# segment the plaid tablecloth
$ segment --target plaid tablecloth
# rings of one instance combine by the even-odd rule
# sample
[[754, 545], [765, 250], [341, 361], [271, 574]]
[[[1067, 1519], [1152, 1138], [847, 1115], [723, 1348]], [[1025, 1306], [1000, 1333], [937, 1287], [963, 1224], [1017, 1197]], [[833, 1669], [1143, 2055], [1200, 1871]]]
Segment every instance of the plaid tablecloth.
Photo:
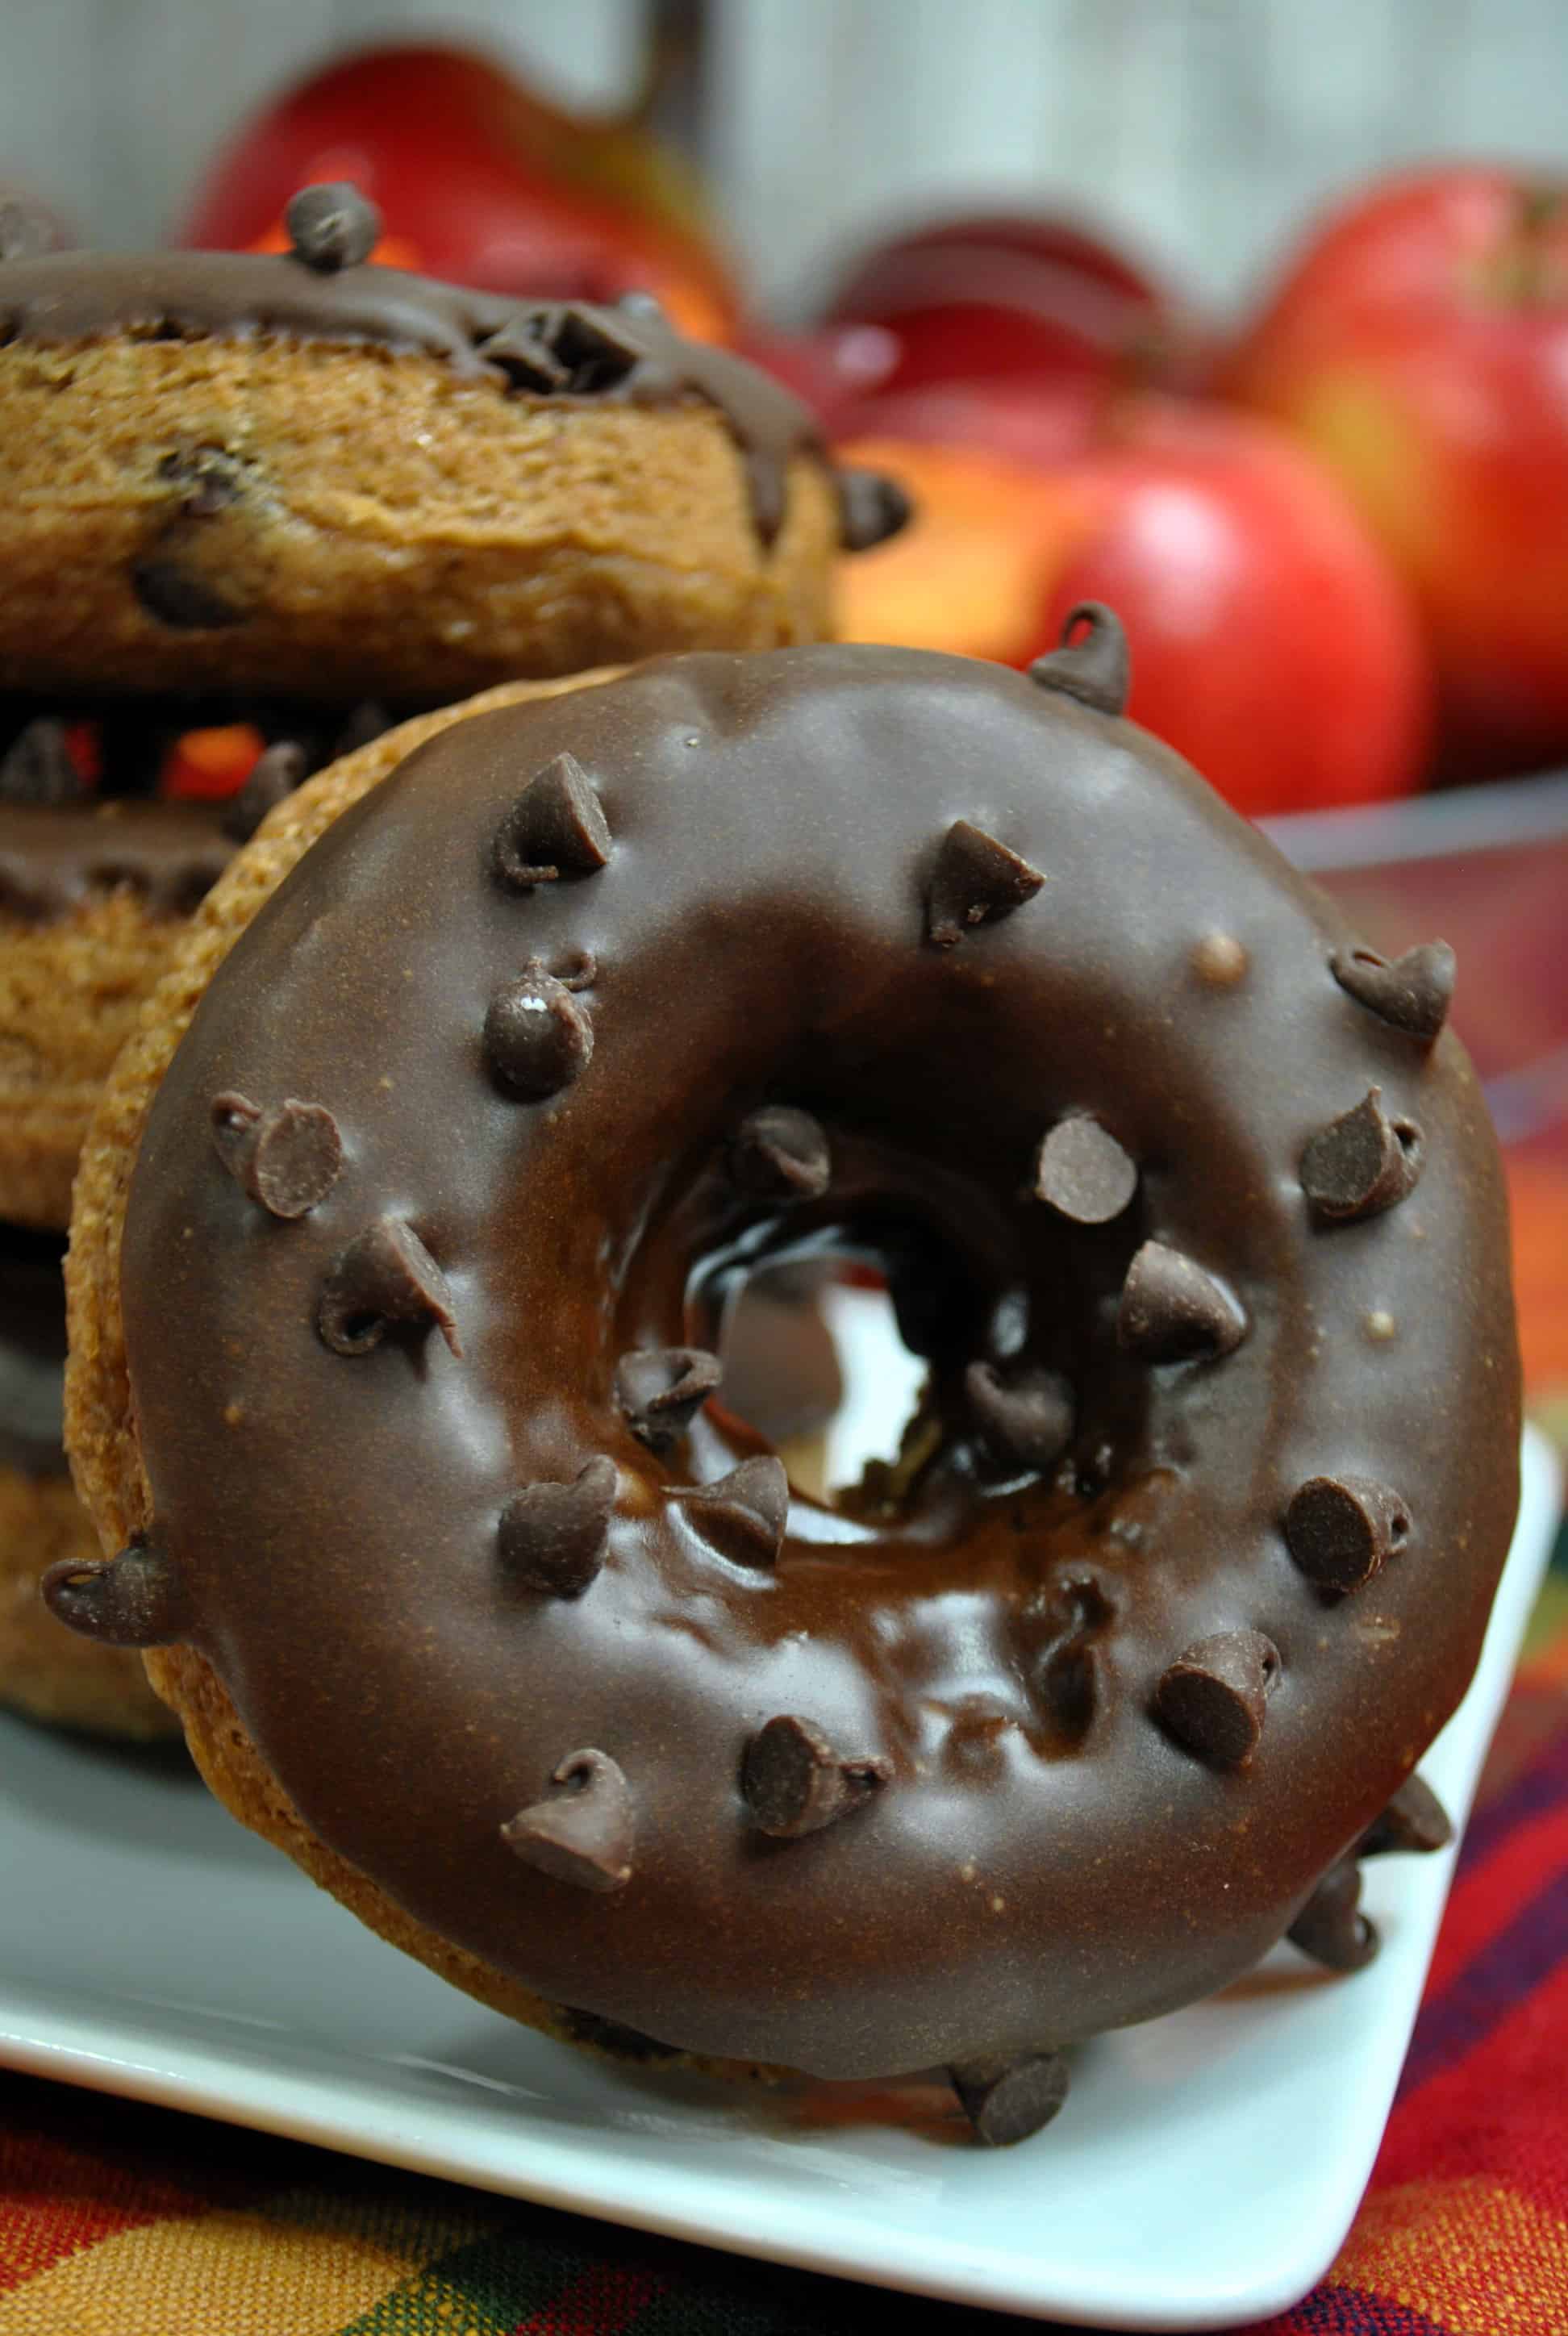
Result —
[[[17, 2077], [0, 2077], [0, 2336], [847, 2336], [885, 2309], [906, 2336], [945, 2336], [1019, 2323], [716, 2255], [167, 2112]], [[1487, 1768], [1396, 2106], [1366, 2201], [1332, 2273], [1302, 2304], [1252, 2336], [1568, 2336], [1568, 1534], [1564, 1535]], [[1516, 1225], [1534, 1409], [1568, 1443], [1568, 1184], [1554, 1167], [1515, 1178]]]

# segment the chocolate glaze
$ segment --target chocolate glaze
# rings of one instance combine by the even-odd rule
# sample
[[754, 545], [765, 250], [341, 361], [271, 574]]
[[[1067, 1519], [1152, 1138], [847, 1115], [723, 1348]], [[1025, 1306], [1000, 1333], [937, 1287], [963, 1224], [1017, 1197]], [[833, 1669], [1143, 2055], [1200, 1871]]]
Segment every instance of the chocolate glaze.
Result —
[[43, 922], [63, 917], [90, 898], [122, 883], [133, 887], [152, 916], [188, 915], [215, 882], [237, 848], [221, 831], [222, 806], [115, 800], [91, 806], [58, 808], [0, 803], [0, 917]]
[[[308, 1825], [424, 1922], [551, 1999], [673, 2045], [846, 2077], [1014, 2060], [1196, 1999], [1252, 1965], [1393, 1796], [1469, 1679], [1515, 1509], [1518, 1383], [1497, 1161], [1476, 1083], [1451, 1034], [1424, 1051], [1345, 992], [1329, 963], [1351, 937], [1336, 911], [1166, 752], [1126, 723], [998, 668], [911, 652], [832, 648], [659, 661], [608, 687], [473, 719], [424, 746], [309, 851], [219, 968], [154, 1103], [131, 1187], [122, 1261], [130, 1373], [157, 1544], [178, 1572], [200, 1646]], [[754, 1259], [830, 1242], [881, 1258], [931, 1366], [931, 1397], [900, 1466], [838, 1513], [796, 1495], [775, 1563], [738, 1565], [680, 1494], [761, 1448], [716, 1406], [661, 1455], [633, 1434], [614, 1390], [628, 1352], [701, 1346], [712, 1292]], [[283, 1224], [250, 1201], [212, 1151], [212, 1098], [235, 1088], [264, 1108], [305, 1095], [334, 1114], [344, 1173], [308, 1218]], [[563, 1094], [521, 1102], [488, 1073], [481, 1032], [498, 983], [589, 954], [593, 1059]], [[346, 1245], [383, 1219], [407, 1222], [443, 1274], [462, 1354], [433, 1322], [393, 1324], [373, 1352], [333, 1353], [316, 1333], [323, 1286]], [[612, 1893], [522, 1864], [501, 1833], [582, 1746], [625, 1777], [636, 1855]], [[1297, 1174], [1304, 1145], [1373, 1085], [1425, 1131], [1422, 1182], [1399, 1208], [1349, 1224], [1315, 1219]], [[499, 1559], [498, 1521], [523, 1486], [571, 1484], [602, 1455], [618, 1476], [603, 1566], [578, 1597], [528, 1592]], [[613, 842], [598, 873], [520, 893], [495, 881], [491, 848], [527, 778], [565, 753], [589, 775]], [[1282, 1523], [1297, 1487], [1325, 1474], [1388, 1484], [1407, 1505], [1407, 1536], [1359, 1588], [1327, 1593], [1293, 1562]], [[1247, 1325], [1232, 1350], [1152, 1363], [1116, 1340], [1117, 1296], [1134, 1254], [1152, 1241], [1215, 1278]], [[1274, 1650], [1254, 1746], [1233, 1766], [1194, 1756], [1155, 1717], [1161, 1679], [1227, 1633]], [[758, 1829], [742, 1791], [748, 1746], [776, 1718], [881, 1780], [847, 1819], [784, 1840]], [[947, 949], [926, 939], [926, 893], [944, 838], [964, 819], [1044, 874], [1037, 894]], [[975, 1360], [1070, 1387], [1073, 1446], [1047, 1475], [1008, 1464], [979, 1434], [963, 1385]], [[1043, 1135], [1087, 1112], [1137, 1165], [1136, 1196], [1112, 1222], [1078, 1225], [1032, 1193]], [[811, 1113], [828, 1136], [830, 1178], [815, 1197], [757, 1193], [730, 1172], [736, 1129], [767, 1105]], [[1246, 951], [1246, 977], [1223, 988], [1192, 978], [1194, 949], [1218, 930]], [[1369, 1302], [1398, 1319], [1397, 1341], [1361, 1336]]]
[[[771, 542], [783, 519], [788, 466], [797, 454], [822, 452], [819, 430], [809, 410], [767, 375], [725, 350], [682, 337], [656, 313], [583, 305], [524, 303], [367, 263], [319, 273], [296, 257], [221, 252], [167, 252], [145, 257], [73, 253], [7, 261], [0, 277], [0, 341], [71, 345], [122, 331], [141, 339], [278, 336], [340, 344], [365, 344], [438, 357], [460, 375], [506, 382], [520, 394], [561, 402], [668, 406], [696, 398], [720, 412], [745, 460], [758, 533]], [[848, 549], [881, 540], [900, 523], [888, 501], [879, 533], [864, 519], [865, 494], [845, 492], [843, 526]], [[511, 348], [519, 333], [544, 357], [521, 378]], [[600, 357], [593, 346], [600, 336], [614, 355]]]
[[67, 1467], [62, 1439], [63, 1383], [66, 1349], [65, 1303], [62, 1270], [66, 1243], [63, 1236], [0, 1227], [0, 1465], [36, 1476], [66, 1475]]

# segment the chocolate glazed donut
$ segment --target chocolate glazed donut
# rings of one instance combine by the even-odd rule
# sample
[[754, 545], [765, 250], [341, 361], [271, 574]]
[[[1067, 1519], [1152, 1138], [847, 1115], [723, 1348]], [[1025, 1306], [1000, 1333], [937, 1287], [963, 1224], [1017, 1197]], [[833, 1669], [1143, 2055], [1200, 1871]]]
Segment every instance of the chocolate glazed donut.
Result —
[[[1196, 2000], [1248, 1969], [1284, 1933], [1339, 1967], [1367, 1959], [1353, 1855], [1442, 1839], [1444, 1821], [1410, 1771], [1470, 1679], [1514, 1513], [1518, 1390], [1498, 1164], [1477, 1085], [1444, 1019], [1453, 961], [1439, 944], [1388, 966], [1173, 755], [1124, 721], [1120, 631], [1093, 610], [1086, 638], [1022, 676], [936, 655], [834, 647], [662, 660], [603, 687], [463, 722], [424, 746], [307, 852], [217, 971], [152, 1106], [131, 1192], [121, 1280], [147, 1530], [103, 1572], [56, 1581], [55, 1607], [88, 1630], [199, 1649], [308, 1829], [406, 1915], [416, 1952], [454, 1947], [605, 2032], [850, 2078], [947, 2065], [984, 2138], [1016, 2139], [1060, 2103], [1064, 2044]], [[777, 1460], [723, 1407], [713, 1323], [726, 1291], [760, 1261], [833, 1245], [882, 1260], [930, 1388], [899, 1465], [836, 1511], [792, 1494]]]

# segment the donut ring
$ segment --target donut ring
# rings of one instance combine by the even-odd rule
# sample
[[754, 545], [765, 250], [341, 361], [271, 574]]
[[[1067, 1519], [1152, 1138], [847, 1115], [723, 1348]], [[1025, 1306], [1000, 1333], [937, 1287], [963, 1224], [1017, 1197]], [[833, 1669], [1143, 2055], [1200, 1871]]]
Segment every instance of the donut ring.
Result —
[[[1452, 963], [1437, 947], [1387, 967], [1174, 757], [1115, 715], [1125, 679], [1118, 628], [1091, 611], [1089, 638], [1024, 676], [922, 653], [836, 648], [660, 661], [606, 686], [454, 725], [323, 835], [242, 930], [298, 842], [358, 790], [340, 773], [301, 797], [288, 846], [229, 876], [112, 1085], [78, 1190], [68, 1436], [112, 1563], [51, 1585], [64, 1619], [141, 1643], [218, 1791], [383, 1932], [504, 2010], [718, 2059], [867, 2078], [947, 2064], [984, 2138], [1017, 2138], [1060, 2103], [1062, 2045], [1192, 2001], [1249, 1968], [1286, 1932], [1339, 1968], [1367, 1958], [1353, 1856], [1442, 1836], [1410, 1771], [1470, 1678], [1515, 1509], [1518, 1379], [1496, 1154], [1474, 1075], [1443, 1021]], [[835, 1241], [881, 1259], [932, 1382], [902, 1458], [848, 1514], [791, 1497], [776, 1462], [713, 1397], [712, 1310], [751, 1262]], [[252, 1144], [304, 1108], [332, 1122], [337, 1166], [298, 1212], [268, 1202]]]
[[[78, 252], [0, 261], [0, 550], [8, 586], [0, 617], [0, 690], [91, 683], [99, 689], [262, 689], [340, 702], [385, 696], [407, 708], [463, 695], [521, 675], [550, 676], [672, 647], [764, 647], [826, 633], [833, 550], [874, 542], [901, 523], [902, 500], [887, 482], [832, 470], [806, 408], [744, 360], [676, 335], [649, 303], [615, 309], [500, 299], [367, 263], [379, 227], [373, 208], [348, 188], [305, 190], [290, 207], [287, 255], [176, 252], [131, 258]], [[325, 234], [320, 196], [340, 198]]]

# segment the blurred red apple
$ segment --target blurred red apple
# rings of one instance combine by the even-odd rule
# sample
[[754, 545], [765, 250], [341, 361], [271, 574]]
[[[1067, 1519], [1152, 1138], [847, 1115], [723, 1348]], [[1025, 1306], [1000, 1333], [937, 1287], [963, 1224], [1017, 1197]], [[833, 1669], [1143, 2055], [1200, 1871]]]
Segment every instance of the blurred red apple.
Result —
[[1228, 393], [1297, 429], [1336, 472], [1417, 595], [1438, 667], [1444, 769], [1458, 776], [1522, 769], [1568, 755], [1568, 178], [1494, 168], [1456, 166], [1414, 172], [1359, 193], [1316, 231], [1220, 375]]
[[742, 330], [735, 343], [740, 354], [781, 382], [814, 412], [825, 433], [844, 434], [852, 425], [852, 417], [892, 370], [900, 349], [896, 337], [877, 326], [827, 326], [813, 331], [788, 334], [752, 326]]
[[1184, 754], [1235, 807], [1250, 815], [1322, 808], [1407, 793], [1420, 783], [1431, 739], [1431, 676], [1415, 612], [1406, 591], [1334, 482], [1281, 431], [1223, 411], [1149, 399], [1130, 408], [1115, 442], [1066, 472], [1074, 503], [1030, 654], [1054, 647], [1067, 612], [1083, 599], [1105, 601], [1124, 620], [1133, 662], [1129, 715]]
[[901, 354], [886, 386], [894, 393], [958, 380], [1058, 379], [1076, 375], [1114, 386], [1170, 381], [1189, 361], [1195, 334], [1190, 316], [1151, 272], [1076, 222], [1052, 217], [983, 216], [941, 223], [882, 243], [856, 263], [829, 307], [832, 321], [881, 324], [898, 334]]
[[729, 337], [737, 305], [690, 174], [634, 122], [580, 122], [545, 104], [492, 61], [456, 48], [396, 45], [366, 51], [329, 65], [258, 112], [221, 151], [195, 193], [179, 238], [196, 247], [242, 248], [275, 241], [286, 201], [303, 183], [350, 179], [380, 206], [395, 262], [500, 293], [612, 302], [631, 289], [653, 292], [681, 329], [709, 338]]

